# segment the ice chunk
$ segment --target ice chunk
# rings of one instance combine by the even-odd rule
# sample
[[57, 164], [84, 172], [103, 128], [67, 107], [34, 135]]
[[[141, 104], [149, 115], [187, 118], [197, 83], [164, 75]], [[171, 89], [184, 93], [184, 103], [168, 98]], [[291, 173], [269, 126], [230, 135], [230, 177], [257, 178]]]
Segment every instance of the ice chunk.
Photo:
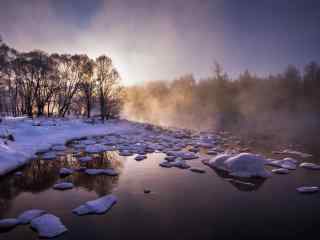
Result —
[[289, 172], [289, 170], [285, 168], [277, 168], [279, 169], [274, 169], [273, 168], [272, 173], [281, 174], [288, 174]]
[[65, 168], [61, 168], [59, 172], [60, 175], [62, 176], [66, 176], [70, 175], [74, 173], [74, 170], [73, 169]]
[[314, 163], [304, 162], [299, 165], [299, 166], [307, 169], [318, 170], [320, 170], [320, 165]]
[[33, 219], [38, 217], [46, 213], [46, 211], [45, 210], [37, 209], [30, 209], [32, 210], [28, 210], [20, 214], [17, 218], [18, 219], [20, 224], [29, 224]]
[[85, 172], [86, 174], [91, 175], [102, 175], [115, 176], [119, 175], [115, 170], [110, 168], [105, 168], [107, 169], [86, 169]]
[[61, 182], [56, 184], [52, 187], [55, 189], [58, 190], [65, 190], [72, 189], [74, 186], [74, 184], [70, 182]]
[[52, 238], [60, 235], [67, 231], [67, 228], [64, 226], [59, 218], [51, 214], [45, 214], [33, 219], [31, 222], [31, 227], [37, 230], [39, 237], [48, 238]]
[[14, 227], [20, 223], [18, 219], [14, 218], [7, 218], [9, 219], [4, 219], [0, 220], [0, 229], [7, 229], [12, 228]]
[[107, 212], [117, 201], [117, 197], [113, 195], [107, 195], [105, 196], [100, 198], [92, 201], [89, 201], [82, 205], [77, 208], [73, 209], [72, 212], [78, 215], [93, 214], [101, 214]]
[[301, 186], [303, 187], [298, 187], [296, 190], [301, 193], [314, 193], [319, 191], [320, 190], [319, 187], [315, 186]]

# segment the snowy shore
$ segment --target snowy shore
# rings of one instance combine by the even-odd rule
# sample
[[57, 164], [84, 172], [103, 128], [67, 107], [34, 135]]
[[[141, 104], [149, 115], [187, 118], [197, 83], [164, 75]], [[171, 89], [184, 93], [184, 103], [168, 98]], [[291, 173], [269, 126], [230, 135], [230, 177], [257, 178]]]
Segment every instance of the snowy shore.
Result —
[[68, 141], [74, 139], [88, 136], [101, 135], [112, 133], [133, 133], [141, 130], [136, 124], [120, 120], [116, 121], [114, 120], [103, 123], [90, 124], [85, 122], [81, 119], [74, 119], [70, 120], [66, 119], [34, 119], [34, 120], [26, 118], [5, 118], [0, 125], [0, 136], [5, 136], [9, 134], [13, 135], [15, 141], [6, 140], [0, 137], [0, 176], [16, 169], [25, 164], [33, 158], [37, 152], [49, 149], [52, 145], [59, 144], [64, 144]]

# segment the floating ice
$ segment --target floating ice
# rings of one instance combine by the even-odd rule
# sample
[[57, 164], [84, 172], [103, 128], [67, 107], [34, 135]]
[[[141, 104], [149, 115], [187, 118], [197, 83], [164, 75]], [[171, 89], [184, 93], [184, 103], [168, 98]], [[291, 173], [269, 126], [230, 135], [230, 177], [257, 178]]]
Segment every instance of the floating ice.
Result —
[[318, 170], [320, 170], [320, 165], [314, 163], [304, 162], [299, 165], [299, 166], [307, 169]]
[[28, 210], [20, 214], [17, 218], [20, 224], [29, 224], [33, 219], [38, 217], [46, 213], [46, 211], [45, 210], [37, 209], [30, 209], [32, 210]]
[[54, 189], [59, 190], [65, 190], [72, 189], [74, 186], [74, 184], [70, 182], [60, 182], [62, 183], [58, 183], [53, 186]]
[[82, 205], [72, 210], [72, 212], [78, 215], [95, 214], [101, 214], [107, 212], [117, 201], [117, 197], [113, 195], [107, 195], [105, 196], [100, 198], [92, 201], [89, 201]]
[[36, 218], [31, 221], [31, 227], [37, 230], [39, 237], [48, 238], [52, 238], [60, 235], [67, 231], [67, 228], [64, 226], [59, 218], [51, 214], [45, 214], [41, 216]]

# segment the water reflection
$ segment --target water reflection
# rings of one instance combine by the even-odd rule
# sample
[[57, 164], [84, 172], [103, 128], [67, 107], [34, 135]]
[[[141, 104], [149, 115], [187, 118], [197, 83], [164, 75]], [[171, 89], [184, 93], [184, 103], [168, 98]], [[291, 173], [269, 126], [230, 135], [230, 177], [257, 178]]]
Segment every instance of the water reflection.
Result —
[[[59, 172], [62, 167], [77, 169], [82, 167], [93, 168], [112, 168], [121, 174], [125, 162], [125, 158], [121, 157], [115, 152], [107, 152], [105, 153], [91, 155], [94, 159], [87, 163], [80, 163], [74, 155], [70, 153], [60, 156], [55, 160], [42, 160], [40, 156], [22, 169], [22, 175], [20, 176], [13, 175], [6, 176], [0, 179], [0, 217], [5, 212], [9, 210], [13, 199], [22, 193], [27, 192], [35, 194], [35, 193], [39, 193], [51, 188], [56, 182], [63, 180], [73, 182], [76, 188], [79, 187], [87, 191], [94, 191], [99, 196], [107, 194], [111, 192], [113, 188], [118, 182], [119, 176], [112, 177], [103, 175], [101, 176], [89, 176], [82, 172], [77, 172], [67, 177], [60, 177]], [[82, 153], [78, 156], [85, 156], [85, 153]]]
[[247, 192], [256, 191], [262, 186], [265, 181], [265, 179], [261, 178], [241, 178], [233, 176], [231, 176], [228, 172], [220, 170], [215, 168], [211, 168], [218, 176], [226, 180], [226, 181], [230, 182], [230, 184], [240, 191], [243, 191]]

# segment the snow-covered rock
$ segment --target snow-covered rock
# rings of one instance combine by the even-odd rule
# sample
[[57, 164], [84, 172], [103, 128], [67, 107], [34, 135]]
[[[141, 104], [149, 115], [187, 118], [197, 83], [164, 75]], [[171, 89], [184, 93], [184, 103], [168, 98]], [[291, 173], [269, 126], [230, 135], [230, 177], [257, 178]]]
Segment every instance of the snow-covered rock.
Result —
[[303, 187], [298, 187], [296, 190], [301, 193], [315, 193], [319, 191], [320, 189], [319, 187], [315, 186], [301, 186]]
[[274, 166], [275, 167], [284, 168], [290, 170], [295, 170], [297, 167], [297, 160], [290, 158], [286, 158], [282, 160], [267, 159], [266, 165]]
[[53, 187], [53, 189], [60, 190], [65, 190], [72, 189], [74, 186], [74, 184], [70, 182], [62, 182], [55, 184]]
[[36, 230], [37, 230], [39, 237], [48, 238], [53, 238], [58, 236], [66, 232], [68, 230], [67, 229], [63, 224], [59, 218], [51, 214], [45, 214], [33, 219], [31, 222], [31, 227]]
[[56, 151], [65, 151], [66, 149], [67, 148], [63, 145], [54, 145], [51, 149], [51, 150]]
[[65, 168], [61, 168], [59, 172], [60, 176], [66, 176], [70, 175], [74, 173], [74, 170], [73, 169]]
[[105, 146], [101, 144], [96, 144], [94, 145], [90, 145], [85, 148], [85, 152], [90, 153], [101, 153], [107, 151], [108, 151], [108, 150], [107, 146]]
[[7, 229], [12, 228], [18, 225], [19, 224], [19, 220], [15, 218], [6, 218], [8, 219], [4, 219], [0, 220], [0, 230], [3, 229]]
[[117, 197], [113, 195], [107, 195], [105, 196], [92, 201], [89, 201], [82, 205], [72, 210], [72, 212], [78, 215], [95, 214], [102, 214], [106, 212], [111, 209], [111, 208], [117, 201]]
[[213, 158], [209, 160], [208, 165], [212, 167], [214, 167], [221, 170], [228, 171], [226, 164], [225, 165], [226, 160], [230, 158], [232, 156], [229, 154], [220, 154], [218, 155]]
[[304, 162], [302, 163], [298, 166], [303, 168], [315, 170], [320, 170], [320, 165], [318, 164], [306, 162]]
[[43, 153], [42, 158], [44, 160], [53, 160], [57, 158], [57, 156], [55, 152], [48, 152], [44, 154]]
[[271, 170], [272, 173], [279, 174], [288, 174], [289, 172], [289, 170], [285, 168], [279, 168]]
[[38, 217], [46, 213], [46, 211], [45, 210], [37, 209], [30, 209], [32, 210], [28, 210], [20, 214], [17, 218], [20, 224], [29, 224], [33, 219]]
[[119, 173], [115, 171], [116, 170], [109, 168], [105, 168], [107, 169], [86, 169], [84, 172], [89, 175], [102, 175], [115, 176], [119, 175]]

